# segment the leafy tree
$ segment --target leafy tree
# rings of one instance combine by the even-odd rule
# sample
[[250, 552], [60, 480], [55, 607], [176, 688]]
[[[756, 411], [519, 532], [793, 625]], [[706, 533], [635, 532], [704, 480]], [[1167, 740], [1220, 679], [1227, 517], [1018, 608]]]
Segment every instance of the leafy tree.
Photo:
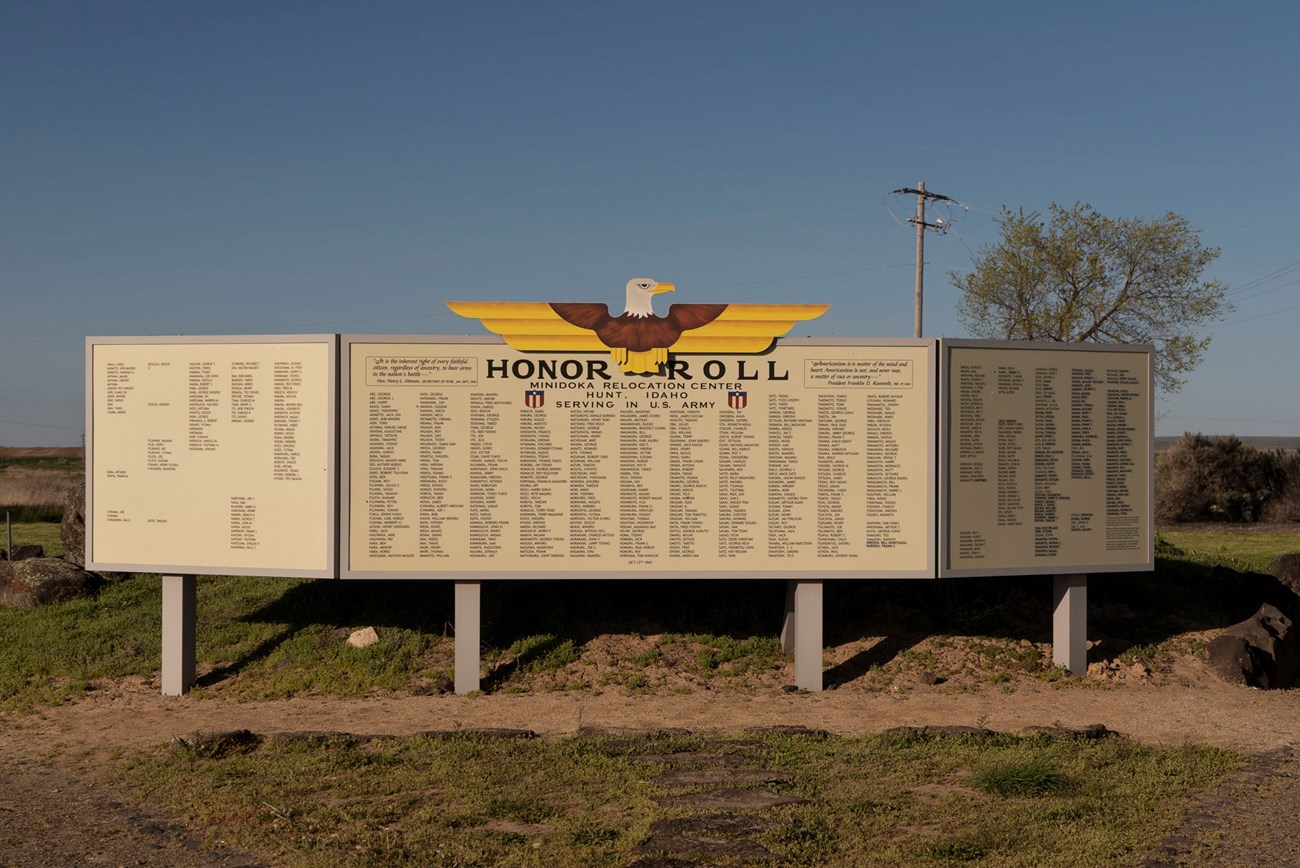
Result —
[[1109, 218], [1081, 202], [1068, 209], [1052, 203], [1046, 224], [1038, 214], [1004, 209], [999, 218], [1001, 241], [984, 247], [974, 256], [974, 270], [964, 275], [953, 272], [949, 277], [963, 294], [957, 313], [974, 336], [999, 339], [1146, 344], [1155, 346], [1155, 382], [1162, 391], [1175, 392], [1200, 361], [1211, 339], [1197, 335], [1200, 327], [1232, 310], [1224, 283], [1201, 279], [1204, 271], [1219, 255], [1219, 249], [1204, 247], [1186, 219], [1172, 212], [1157, 218]]

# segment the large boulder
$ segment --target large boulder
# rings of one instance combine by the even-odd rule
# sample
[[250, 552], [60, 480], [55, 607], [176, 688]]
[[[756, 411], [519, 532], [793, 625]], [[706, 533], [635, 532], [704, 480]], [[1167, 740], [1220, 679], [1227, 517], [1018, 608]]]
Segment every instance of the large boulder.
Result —
[[94, 588], [98, 577], [78, 566], [57, 558], [37, 558], [21, 561], [0, 563], [0, 604], [18, 608], [34, 608], [76, 597]]
[[85, 485], [84, 480], [71, 488], [65, 501], [60, 534], [65, 551], [64, 558], [75, 565], [85, 567], [85, 535], [86, 531], [85, 512]]
[[42, 546], [34, 544], [14, 544], [10, 550], [6, 550], [0, 549], [0, 560], [19, 561], [35, 558], [41, 558], [45, 556], [44, 550]]
[[1275, 575], [1250, 572], [1238, 572], [1228, 567], [1217, 565], [1206, 570], [1206, 578], [1218, 602], [1233, 619], [1248, 620], [1261, 604], [1267, 603], [1275, 607], [1293, 621], [1300, 622], [1300, 596]]
[[1295, 594], [1300, 595], [1300, 552], [1284, 554], [1275, 559], [1269, 566], [1268, 572]]
[[[85, 552], [86, 523], [85, 516], [85, 483], [81, 482], [70, 489], [65, 502], [60, 531], [60, 536], [65, 550], [64, 559], [77, 566], [84, 568], [86, 563]], [[95, 574], [98, 578], [110, 583], [119, 581], [132, 577], [131, 573], [102, 572]]]
[[1209, 664], [1212, 670], [1229, 682], [1265, 689], [1292, 687], [1296, 680], [1297, 670], [1297, 640], [1294, 622], [1275, 606], [1265, 603], [1253, 616], [1228, 628], [1222, 635], [1211, 641], [1208, 648]]

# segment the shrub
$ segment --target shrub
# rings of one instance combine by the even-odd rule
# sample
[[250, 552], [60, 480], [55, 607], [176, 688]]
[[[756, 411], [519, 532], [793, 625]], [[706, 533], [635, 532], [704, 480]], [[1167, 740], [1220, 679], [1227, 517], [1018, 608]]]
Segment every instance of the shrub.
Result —
[[1290, 490], [1300, 492], [1300, 455], [1278, 451], [1261, 451], [1242, 443], [1236, 436], [1214, 437], [1190, 433], [1184, 435], [1172, 448], [1158, 455], [1156, 461], [1156, 518], [1163, 522], [1211, 521], [1254, 522], [1263, 518], [1269, 505]]

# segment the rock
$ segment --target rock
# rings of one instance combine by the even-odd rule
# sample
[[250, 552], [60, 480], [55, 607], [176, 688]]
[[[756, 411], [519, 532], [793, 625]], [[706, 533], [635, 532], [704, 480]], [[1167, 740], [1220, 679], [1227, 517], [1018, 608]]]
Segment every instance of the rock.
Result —
[[1275, 577], [1279, 582], [1295, 594], [1300, 596], [1300, 552], [1281, 555], [1272, 562], [1268, 569], [1268, 573]]
[[413, 693], [424, 696], [449, 694], [454, 692], [454, 681], [450, 678], [446, 676], [440, 676], [431, 680], [423, 680], [415, 685], [413, 689]]
[[356, 744], [356, 736], [350, 733], [337, 731], [328, 731], [306, 730], [304, 731], [287, 731], [272, 733], [266, 736], [267, 743], [276, 746], [284, 746], [300, 744], [321, 745], [329, 743], [336, 743], [350, 746]]
[[1267, 679], [1266, 672], [1261, 655], [1257, 654], [1242, 637], [1225, 633], [1211, 641], [1208, 646], [1208, 664], [1212, 672], [1230, 683], [1261, 687]]
[[741, 755], [699, 751], [681, 751], [669, 754], [640, 754], [628, 756], [628, 760], [635, 762], [649, 762], [662, 763], [672, 768], [735, 768], [752, 763], [753, 759]]
[[45, 557], [43, 546], [32, 544], [17, 544], [12, 547], [10, 551], [0, 550], [0, 559], [16, 562], [36, 558], [41, 558]]
[[1210, 581], [1220, 603], [1237, 619], [1248, 620], [1261, 604], [1271, 604], [1293, 621], [1300, 621], [1300, 596], [1279, 578], [1273, 575], [1249, 572], [1241, 573], [1224, 566], [1214, 566], [1207, 571], [1206, 578]]
[[372, 646], [379, 642], [379, 638], [376, 630], [372, 627], [368, 627], [363, 629], [352, 632], [347, 639], [347, 644], [354, 648], [364, 648]]
[[700, 814], [656, 820], [650, 826], [650, 835], [707, 835], [715, 837], [734, 837], [760, 834], [773, 828], [778, 824], [777, 820], [769, 815], [753, 814], [714, 814]]
[[759, 769], [709, 769], [679, 769], [667, 772], [655, 778], [655, 783], [664, 787], [679, 787], [708, 785], [717, 786], [731, 784], [763, 784], [786, 783], [793, 779], [793, 775], [789, 773]]
[[830, 733], [824, 729], [810, 728], [803, 725], [776, 724], [748, 728], [745, 732], [763, 735], [770, 734], [797, 736], [804, 736], [816, 739], [825, 739], [830, 737]]
[[[705, 836], [655, 835], [639, 846], [636, 852], [646, 854], [667, 854], [673, 856], [687, 855], [698, 856], [720, 856], [737, 859], [759, 860], [770, 865], [775, 858], [773, 853], [752, 840]], [[694, 861], [680, 862], [675, 860], [672, 865], [700, 865]], [[642, 861], [634, 864], [639, 866], [662, 865], [666, 863], [647, 863]]]
[[84, 481], [71, 488], [66, 498], [60, 529], [60, 536], [65, 550], [64, 559], [78, 566], [85, 567], [85, 485]]
[[757, 789], [719, 789], [664, 797], [655, 800], [662, 806], [667, 807], [715, 811], [759, 811], [786, 805], [806, 804], [808, 799]]
[[[72, 487], [65, 500], [62, 520], [60, 527], [60, 537], [64, 547], [64, 560], [79, 567], [85, 567], [85, 485], [84, 481]], [[130, 578], [132, 573], [100, 572], [91, 574], [106, 582], [112, 583]]]
[[1265, 689], [1290, 687], [1295, 683], [1297, 672], [1297, 641], [1294, 622], [1275, 606], [1265, 603], [1252, 617], [1231, 626], [1220, 636], [1210, 642], [1208, 650], [1210, 669], [1227, 681]]
[[434, 740], [467, 739], [495, 740], [508, 739], [529, 740], [537, 738], [537, 732], [526, 729], [495, 727], [483, 727], [481, 728], [467, 728], [455, 730], [429, 730], [416, 733], [416, 737]]
[[1022, 737], [1043, 737], [1062, 740], [1097, 740], [1115, 737], [1119, 737], [1119, 733], [1102, 724], [1098, 723], [1077, 727], [1069, 727], [1060, 725], [1048, 726], [1029, 726], [1023, 728], [1015, 734]]
[[78, 566], [57, 558], [34, 558], [12, 563], [0, 561], [0, 604], [18, 608], [34, 608], [77, 597], [93, 589], [97, 582], [97, 577]]

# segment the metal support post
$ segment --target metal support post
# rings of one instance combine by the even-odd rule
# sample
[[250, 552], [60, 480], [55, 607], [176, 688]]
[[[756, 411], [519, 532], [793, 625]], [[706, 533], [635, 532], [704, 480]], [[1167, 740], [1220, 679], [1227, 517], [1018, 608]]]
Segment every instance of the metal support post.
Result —
[[181, 696], [195, 684], [196, 669], [196, 575], [163, 575], [162, 580], [162, 694], [166, 696]]
[[480, 689], [481, 583], [456, 581], [455, 585], [454, 614], [455, 643], [454, 647], [455, 661], [455, 693], [466, 694]]
[[1087, 618], [1086, 606], [1087, 594], [1087, 574], [1067, 574], [1054, 576], [1053, 653], [1053, 664], [1064, 668], [1073, 674], [1084, 675], [1087, 671], [1087, 647], [1086, 640]]
[[823, 629], [823, 586], [820, 581], [793, 581], [793, 640], [795, 663], [795, 683], [798, 688], [812, 692], [821, 692], [823, 688], [822, 663]]

